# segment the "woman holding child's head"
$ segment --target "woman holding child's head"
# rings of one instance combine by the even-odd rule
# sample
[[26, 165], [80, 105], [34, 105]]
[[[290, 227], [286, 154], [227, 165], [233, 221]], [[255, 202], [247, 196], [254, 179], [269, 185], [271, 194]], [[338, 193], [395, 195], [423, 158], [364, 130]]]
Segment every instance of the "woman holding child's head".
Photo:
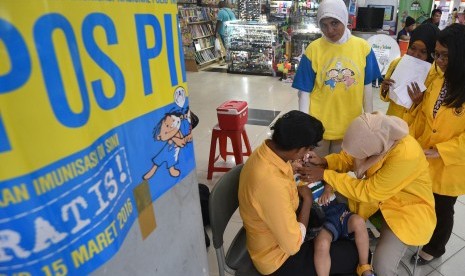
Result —
[[[342, 152], [338, 154], [332, 154], [322, 158], [313, 153], [310, 162], [320, 167], [303, 167], [300, 171], [303, 180], [311, 182], [323, 180], [334, 189], [349, 199], [349, 206], [351, 211], [366, 219], [379, 211], [382, 218], [381, 234], [374, 253], [373, 266], [375, 272], [379, 275], [397, 275], [397, 267], [409, 245], [417, 246], [426, 244], [432, 235], [436, 220], [434, 212], [434, 200], [432, 192], [432, 185], [428, 170], [428, 164], [422, 150], [414, 138], [408, 134], [409, 130], [407, 125], [402, 119], [378, 113], [365, 113], [356, 118], [349, 127], [343, 139]], [[356, 178], [347, 175], [349, 171], [355, 172]]]
[[[452, 24], [439, 33], [433, 55], [435, 62], [430, 72], [431, 80], [423, 97], [411, 111], [415, 118], [414, 122], [410, 125], [410, 131], [422, 147], [429, 163], [429, 169], [433, 184], [433, 188], [437, 218], [437, 224], [431, 239], [422, 249], [418, 261], [420, 265], [428, 263], [444, 254], [446, 249], [446, 245], [451, 235], [454, 222], [454, 206], [458, 196], [465, 194], [465, 182], [463, 178], [463, 172], [465, 168], [465, 49], [465, 25]], [[408, 92], [412, 95], [423, 93], [413, 86]], [[413, 256], [411, 262], [416, 261]]]
[[[427, 62], [432, 63], [433, 61], [432, 55], [436, 44], [436, 38], [439, 32], [439, 30], [437, 26], [433, 24], [424, 24], [419, 26], [412, 32], [409, 44], [409, 47], [406, 54]], [[392, 61], [389, 67], [384, 80], [383, 81], [380, 88], [380, 95], [382, 100], [389, 101], [389, 106], [386, 114], [396, 116], [402, 119], [408, 110], [389, 99], [389, 93], [390, 87], [394, 84], [394, 80], [390, 79], [391, 76], [401, 59], [401, 57]], [[421, 94], [416, 96], [421, 98]], [[415, 68], [411, 69], [415, 71]]]
[[[263, 275], [314, 275], [313, 252], [313, 244], [305, 239], [311, 208], [313, 202], [311, 190], [306, 186], [297, 187], [294, 178], [294, 173], [290, 161], [303, 158], [322, 138], [324, 130], [322, 123], [315, 118], [303, 112], [297, 111], [290, 111], [278, 119], [272, 128], [274, 132], [271, 139], [265, 140], [250, 156], [244, 166], [241, 173], [238, 193], [240, 214], [243, 220], [247, 238], [247, 248], [256, 269]], [[345, 253], [334, 260], [339, 265], [333, 267], [332, 273], [347, 274], [352, 272], [357, 262], [357, 253], [354, 244], [341, 242], [334, 247]], [[301, 207], [297, 213], [299, 205], [299, 195]]]

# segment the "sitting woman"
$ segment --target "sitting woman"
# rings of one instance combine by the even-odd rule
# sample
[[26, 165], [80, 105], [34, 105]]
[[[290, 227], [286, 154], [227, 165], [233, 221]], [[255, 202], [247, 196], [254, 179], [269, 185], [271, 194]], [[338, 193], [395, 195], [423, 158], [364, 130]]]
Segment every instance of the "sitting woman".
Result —
[[[316, 275], [313, 259], [314, 246], [312, 241], [305, 241], [311, 207], [313, 203], [312, 192], [307, 186], [297, 187], [294, 177], [294, 173], [290, 161], [301, 159], [322, 139], [324, 130], [321, 122], [315, 118], [303, 112], [297, 111], [290, 111], [278, 119], [273, 127], [274, 131], [271, 140], [267, 140], [253, 152], [243, 167], [240, 178], [238, 197], [240, 214], [243, 220], [247, 238], [247, 249], [256, 268], [261, 274], [267, 275], [302, 276]], [[358, 262], [356, 245], [351, 241], [341, 240], [332, 244], [330, 254], [332, 263], [330, 274], [349, 274], [354, 272]], [[301, 209], [297, 212], [299, 205], [299, 194], [301, 198]]]
[[[322, 158], [313, 153], [309, 161], [317, 166], [299, 168], [302, 180], [312, 182], [323, 180], [349, 199], [350, 210], [366, 219], [380, 210], [383, 220], [381, 235], [374, 252], [373, 267], [375, 272], [379, 275], [397, 275], [397, 267], [409, 245], [416, 246], [425, 244], [429, 241], [436, 223], [432, 185], [428, 170], [428, 164], [421, 148], [414, 138], [410, 136], [407, 124], [399, 118], [378, 113], [371, 114], [367, 113], [356, 118], [349, 127], [344, 137], [342, 147], [343, 151], [338, 154], [332, 154]], [[352, 177], [345, 172], [354, 171], [357, 178]]]
[[[409, 46], [406, 54], [427, 62], [432, 63], [433, 59], [431, 55], [434, 51], [436, 40], [439, 30], [437, 26], [432, 24], [424, 24], [416, 28], [411, 35]], [[401, 106], [390, 100], [389, 95], [390, 86], [394, 84], [394, 80], [390, 79], [391, 76], [401, 59], [401, 56], [397, 59], [393, 60], [389, 66], [387, 73], [381, 85], [380, 92], [381, 99], [389, 103], [388, 109], [386, 113], [388, 115], [396, 116], [400, 118], [404, 118], [405, 114], [408, 110], [402, 106]], [[413, 71], [415, 68], [412, 68]]]

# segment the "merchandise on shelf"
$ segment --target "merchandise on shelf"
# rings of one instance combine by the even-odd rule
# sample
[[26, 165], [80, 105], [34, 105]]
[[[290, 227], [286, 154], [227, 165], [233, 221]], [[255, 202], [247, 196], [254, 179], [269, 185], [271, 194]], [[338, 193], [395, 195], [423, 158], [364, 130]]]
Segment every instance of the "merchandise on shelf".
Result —
[[181, 1], [177, 1], [177, 5], [197, 5], [197, 0], [179, 0]]
[[262, 75], [274, 75], [273, 65], [275, 58], [277, 31], [276, 25], [263, 23], [253, 23], [242, 21], [226, 23], [226, 35], [225, 44], [230, 60], [228, 68], [228, 72], [233, 73], [257, 74]]
[[188, 61], [192, 61], [192, 66], [186, 66], [186, 68], [191, 68], [195, 71], [197, 66], [199, 66], [218, 60], [219, 54], [215, 49], [214, 44], [215, 40], [213, 23], [212, 22], [212, 8], [208, 7], [194, 7], [190, 6], [188, 7], [179, 7], [179, 13], [181, 33], [184, 53], [184, 58]]
[[317, 38], [321, 37], [321, 31], [318, 27], [317, 20], [317, 12], [313, 9], [319, 5], [315, 2], [310, 2], [312, 9], [302, 10], [296, 9], [291, 15], [291, 47], [290, 58], [292, 59], [300, 57], [310, 42], [317, 39]]
[[189, 8], [180, 8], [179, 11], [180, 14], [183, 19], [187, 20], [188, 23], [200, 22], [204, 22], [212, 20], [211, 19], [209, 14], [209, 10], [207, 8], [203, 8], [193, 7], [192, 8], [188, 7]]
[[270, 13], [269, 20], [273, 21], [277, 21], [284, 20], [289, 16], [293, 3], [292, 1], [276, 1], [272, 0], [270, 6]]
[[251, 21], [258, 21], [260, 18], [261, 11], [261, 7], [260, 0], [239, 0], [238, 3], [238, 12], [239, 18], [240, 20]]
[[293, 58], [300, 57], [310, 43], [311, 42], [321, 37], [321, 33], [317, 32], [305, 32], [297, 31], [292, 34], [291, 41], [292, 48], [291, 57]]

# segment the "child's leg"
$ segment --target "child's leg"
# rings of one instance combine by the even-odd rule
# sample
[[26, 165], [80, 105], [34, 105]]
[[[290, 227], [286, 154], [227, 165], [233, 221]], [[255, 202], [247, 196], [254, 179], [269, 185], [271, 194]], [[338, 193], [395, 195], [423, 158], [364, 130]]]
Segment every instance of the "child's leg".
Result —
[[[359, 258], [359, 266], [368, 265], [369, 253], [369, 240], [368, 233], [366, 227], [365, 220], [358, 215], [352, 214], [348, 221], [348, 233], [354, 233], [355, 238], [355, 242], [357, 247]], [[371, 273], [371, 269], [367, 269], [363, 274], [363, 275]]]
[[330, 251], [331, 243], [333, 238], [331, 233], [327, 229], [323, 228], [314, 240], [314, 263], [317, 275], [329, 275], [331, 264]]
[[153, 165], [153, 166], [150, 170], [150, 171], [146, 173], [143, 177], [144, 180], [147, 180], [151, 178], [155, 173], [158, 167], [156, 166], [158, 165]]

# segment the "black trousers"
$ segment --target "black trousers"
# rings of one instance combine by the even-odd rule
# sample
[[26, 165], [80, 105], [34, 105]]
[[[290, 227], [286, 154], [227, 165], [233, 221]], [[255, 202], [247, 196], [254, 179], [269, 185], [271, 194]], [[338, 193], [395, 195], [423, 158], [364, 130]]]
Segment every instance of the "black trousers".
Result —
[[429, 243], [422, 247], [422, 251], [429, 254], [436, 258], [440, 257], [445, 253], [446, 249], [445, 247], [451, 236], [454, 222], [454, 206], [458, 197], [434, 194], [435, 202], [435, 207], [437, 222], [435, 229]]
[[[354, 241], [341, 239], [336, 241], [331, 244], [330, 254], [331, 258], [331, 266], [330, 275], [357, 275], [355, 273], [358, 263], [358, 252]], [[290, 256], [278, 270], [271, 274], [273, 276], [311, 276], [316, 275], [313, 258], [314, 252], [314, 244], [312, 239], [303, 243], [298, 253], [292, 256]]]

